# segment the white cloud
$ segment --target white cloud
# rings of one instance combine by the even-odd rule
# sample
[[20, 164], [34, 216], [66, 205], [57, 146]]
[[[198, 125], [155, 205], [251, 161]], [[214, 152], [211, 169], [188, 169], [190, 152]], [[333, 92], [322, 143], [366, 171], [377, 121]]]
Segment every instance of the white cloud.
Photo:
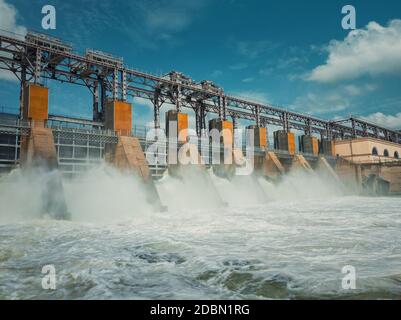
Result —
[[343, 95], [337, 92], [324, 92], [314, 93], [310, 92], [305, 95], [297, 98], [291, 107], [296, 110], [303, 113], [316, 114], [324, 114], [330, 112], [337, 112], [345, 110], [351, 106], [350, 100]]
[[[62, 31], [63, 37], [74, 43], [74, 48], [85, 49], [87, 45], [87, 41], [106, 31], [124, 36], [128, 44], [134, 46], [136, 50], [159, 50], [183, 45], [186, 39], [180, 36], [180, 32], [191, 26], [203, 13], [203, 10], [211, 0], [188, 1], [184, 0], [161, 0], [139, 1], [109, 1], [85, 0], [85, 6], [80, 6], [78, 15], [76, 5], [73, 1], [64, 1], [57, 5], [57, 9], [63, 13], [63, 19], [65, 26]], [[112, 47], [103, 50], [119, 55]], [[124, 12], [124, 18], [122, 19], [120, 12]]]
[[4, 0], [0, 0], [0, 29], [21, 35], [25, 35], [27, 31], [26, 27], [17, 24], [18, 12], [16, 8], [13, 5], [9, 4]]
[[333, 82], [345, 80], [355, 79], [365, 75], [392, 74], [398, 74], [401, 70], [401, 20], [397, 19], [389, 22], [388, 26], [384, 27], [375, 22], [370, 22], [364, 29], [352, 30], [343, 41], [332, 40], [327, 47], [329, 54], [326, 63], [315, 68], [306, 78], [307, 80], [321, 82]]
[[348, 84], [350, 85], [346, 85], [343, 87], [346, 94], [347, 94], [350, 96], [360, 96], [366, 93], [375, 91], [377, 88], [377, 86], [373, 84], [366, 84], [359, 86], [352, 84]]
[[206, 3], [206, 1], [165, 0], [157, 0], [149, 3], [142, 7], [145, 18], [145, 23], [150, 29], [173, 31], [174, 32], [182, 30], [191, 24], [193, 17]]
[[379, 112], [363, 117], [361, 117], [367, 121], [389, 128], [400, 130], [401, 128], [401, 112], [398, 113], [394, 115], [387, 115], [380, 112]]
[[13, 82], [17, 82], [19, 81], [15, 74], [10, 71], [6, 70], [0, 70], [0, 80], [3, 80]]
[[[17, 24], [18, 10], [12, 5], [7, 3], [3, 0], [0, 0], [0, 33], [9, 32], [14, 33], [18, 35], [24, 36], [26, 34], [27, 30], [25, 27]], [[18, 81], [17, 77], [11, 72], [6, 70], [0, 70], [0, 80], [13, 81]]]
[[249, 77], [244, 79], [241, 81], [244, 83], [249, 83], [254, 81], [255, 79], [253, 77]]

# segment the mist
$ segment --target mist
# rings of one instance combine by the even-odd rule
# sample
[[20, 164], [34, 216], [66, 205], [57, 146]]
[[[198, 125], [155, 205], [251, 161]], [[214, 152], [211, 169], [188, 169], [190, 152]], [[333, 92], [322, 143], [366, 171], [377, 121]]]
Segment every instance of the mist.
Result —
[[[162, 214], [171, 215], [178, 211], [192, 212], [201, 209], [248, 206], [266, 204], [276, 201], [301, 201], [309, 199], [319, 199], [344, 196], [343, 187], [334, 179], [319, 171], [308, 172], [303, 170], [292, 170], [282, 177], [279, 182], [273, 183], [262, 176], [253, 175], [249, 176], [235, 176], [229, 179], [220, 177], [214, 174], [212, 169], [198, 168], [194, 166], [187, 166], [170, 173], [166, 171], [163, 178], [155, 182], [156, 188], [163, 204], [168, 207], [168, 211]], [[122, 172], [106, 164], [100, 164], [72, 179], [63, 178], [64, 197], [72, 222], [104, 223], [124, 221], [148, 216], [155, 212], [147, 199], [146, 190], [143, 186], [142, 181], [133, 174]], [[16, 169], [0, 179], [0, 198], [1, 206], [0, 223], [10, 223], [47, 217], [43, 211], [44, 201], [48, 192], [44, 187], [47, 181], [59, 172], [55, 171], [47, 171], [42, 168], [27, 170]]]

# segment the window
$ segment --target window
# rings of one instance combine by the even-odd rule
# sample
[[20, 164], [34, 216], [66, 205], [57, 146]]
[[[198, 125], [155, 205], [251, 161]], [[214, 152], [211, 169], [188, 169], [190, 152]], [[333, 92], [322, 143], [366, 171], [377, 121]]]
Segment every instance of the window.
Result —
[[394, 157], [395, 159], [399, 159], [399, 154], [396, 150], [394, 153]]
[[372, 151], [372, 155], [377, 156], [378, 154], [377, 148], [375, 147], [373, 147]]
[[385, 149], [384, 152], [383, 156], [384, 154], [384, 157], [389, 157], [389, 153], [387, 149]]

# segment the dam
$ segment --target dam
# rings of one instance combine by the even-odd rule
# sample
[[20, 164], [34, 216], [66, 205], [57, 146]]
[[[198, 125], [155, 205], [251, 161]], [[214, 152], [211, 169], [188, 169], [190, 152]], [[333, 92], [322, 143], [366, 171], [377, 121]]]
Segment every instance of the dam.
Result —
[[[338, 121], [325, 120], [225, 94], [224, 90], [210, 81], [197, 82], [182, 74], [174, 71], [162, 76], [156, 76], [125, 67], [122, 59], [100, 51], [88, 49], [83, 55], [74, 52], [72, 45], [43, 34], [29, 32], [24, 38], [0, 35], [1, 67], [16, 74], [20, 84], [20, 108], [0, 108], [0, 173], [5, 174], [18, 167], [44, 167], [59, 172], [59, 176], [50, 182], [45, 192], [63, 193], [61, 180], [78, 176], [87, 169], [105, 161], [122, 172], [134, 173], [142, 182], [156, 210], [166, 210], [153, 181], [162, 179], [167, 171], [171, 176], [181, 179], [190, 172], [184, 167], [198, 167], [205, 184], [214, 188], [206, 172], [212, 170], [216, 176], [226, 179], [234, 179], [238, 171], [250, 165], [252, 169], [248, 174], [257, 180], [260, 176], [272, 183], [277, 183], [294, 168], [307, 172], [324, 171], [329, 179], [343, 184], [349, 193], [376, 195], [401, 195], [401, 132], [379, 126], [354, 117]], [[49, 113], [49, 88], [44, 85], [45, 80], [86, 86], [93, 96], [93, 118], [85, 119]], [[152, 101], [154, 119], [152, 128], [139, 124], [133, 126], [132, 104], [128, 99], [137, 97]], [[61, 217], [68, 217], [66, 205], [60, 198], [57, 204], [48, 203], [49, 210], [58, 211]], [[189, 111], [195, 115], [195, 131], [189, 127]], [[252, 123], [244, 129], [240, 124], [245, 120]], [[165, 119], [165, 127], [160, 126], [162, 115]], [[252, 157], [247, 157], [248, 145], [251, 149]], [[276, 128], [271, 136], [269, 128]]]
[[[0, 299], [211, 299], [279, 299], [364, 298], [395, 299], [400, 298], [400, 200], [396, 196], [400, 194], [400, 132], [353, 117], [341, 120], [326, 120], [229, 95], [209, 80], [197, 82], [177, 72], [156, 76], [125, 67], [122, 59], [90, 48], [83, 54], [74, 53], [71, 45], [46, 35], [29, 32], [26, 38], [0, 35], [0, 67], [15, 73], [20, 91], [20, 106], [0, 108], [0, 277]], [[84, 118], [52, 113], [50, 82], [58, 82], [60, 86], [81, 85], [93, 96], [92, 117]], [[153, 121], [150, 127], [133, 117], [134, 99], [138, 97], [150, 101], [153, 107]], [[53, 264], [57, 272], [57, 291], [45, 291], [40, 285], [41, 269], [46, 264]], [[349, 263], [358, 269], [357, 291], [341, 290], [342, 268]]]

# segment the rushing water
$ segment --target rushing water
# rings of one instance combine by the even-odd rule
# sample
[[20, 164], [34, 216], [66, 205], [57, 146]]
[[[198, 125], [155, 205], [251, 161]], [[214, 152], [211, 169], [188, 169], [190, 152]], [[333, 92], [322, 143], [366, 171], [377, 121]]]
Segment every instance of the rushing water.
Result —
[[[169, 212], [155, 213], [147, 205], [139, 184], [132, 177], [121, 175], [109, 168], [97, 168], [78, 180], [64, 183], [66, 198], [73, 220], [69, 222], [38, 218], [40, 177], [16, 172], [0, 181], [0, 299], [132, 299], [141, 298], [164, 299], [246, 299], [359, 298], [401, 298], [401, 198], [368, 198], [343, 195], [339, 188], [318, 177], [301, 174], [290, 175], [277, 187], [260, 178], [238, 177], [231, 182], [208, 173], [212, 187], [198, 186], [195, 178], [181, 179], [166, 176], [157, 186], [163, 200], [169, 207]], [[44, 291], [41, 286], [43, 265], [53, 264], [56, 268], [57, 290]], [[342, 267], [352, 265], [356, 270], [356, 290], [347, 291], [342, 289]], [[211, 192], [219, 194], [228, 206], [212, 205], [207, 200]]]

